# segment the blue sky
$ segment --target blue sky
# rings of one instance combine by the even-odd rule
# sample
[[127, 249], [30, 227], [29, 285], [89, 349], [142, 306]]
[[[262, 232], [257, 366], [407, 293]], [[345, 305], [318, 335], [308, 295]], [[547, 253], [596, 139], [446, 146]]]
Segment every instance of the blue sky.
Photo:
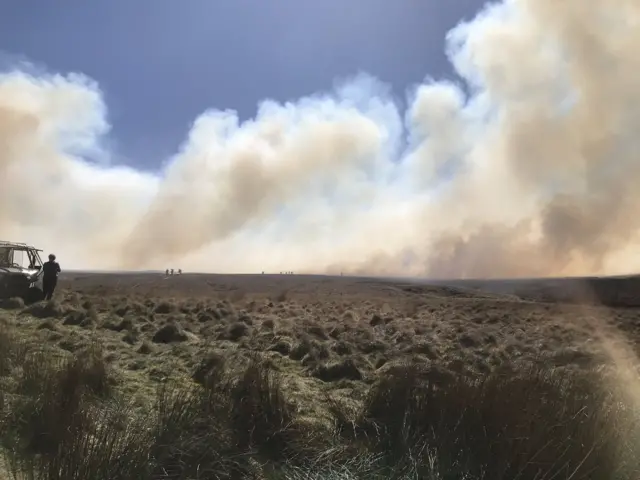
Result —
[[3, 6], [0, 18], [0, 46], [6, 67], [16, 60], [27, 60], [50, 71], [59, 72], [80, 71], [95, 79], [103, 90], [113, 128], [110, 137], [118, 162], [149, 170], [156, 170], [166, 158], [175, 153], [195, 118], [207, 108], [238, 110], [241, 119], [252, 117], [259, 102], [266, 98], [283, 101], [331, 89], [335, 81], [364, 71], [391, 85], [398, 98], [403, 99], [406, 90], [426, 77], [447, 78], [453, 75], [444, 52], [446, 32], [462, 19], [471, 19], [484, 2], [477, 0], [321, 0], [187, 0], [111, 0], [107, 1], [67, 0], [59, 2], [41, 0], [37, 2], [11, 1]]

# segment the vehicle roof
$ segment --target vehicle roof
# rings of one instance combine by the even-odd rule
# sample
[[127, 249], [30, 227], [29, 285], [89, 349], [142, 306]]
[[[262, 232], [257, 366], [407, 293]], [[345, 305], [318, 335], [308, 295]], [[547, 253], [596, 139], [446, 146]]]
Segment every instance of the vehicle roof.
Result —
[[43, 251], [32, 246], [25, 243], [15, 242], [4, 241], [0, 240], [0, 247], [8, 247], [13, 248], [19, 250], [35, 250], [39, 252]]

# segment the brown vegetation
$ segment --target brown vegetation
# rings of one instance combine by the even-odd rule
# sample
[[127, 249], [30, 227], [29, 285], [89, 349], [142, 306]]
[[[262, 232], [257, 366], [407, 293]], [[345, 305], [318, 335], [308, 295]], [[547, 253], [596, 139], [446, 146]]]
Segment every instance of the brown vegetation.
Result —
[[640, 314], [636, 309], [533, 302], [521, 295], [479, 293], [451, 288], [425, 287], [407, 289], [398, 283], [316, 277], [214, 277], [185, 275], [162, 281], [153, 276], [91, 275], [64, 279], [54, 301], [27, 307], [10, 302], [0, 305], [0, 438], [6, 472], [16, 478], [57, 479], [357, 478], [498, 479], [633, 479], [640, 473], [634, 355]]

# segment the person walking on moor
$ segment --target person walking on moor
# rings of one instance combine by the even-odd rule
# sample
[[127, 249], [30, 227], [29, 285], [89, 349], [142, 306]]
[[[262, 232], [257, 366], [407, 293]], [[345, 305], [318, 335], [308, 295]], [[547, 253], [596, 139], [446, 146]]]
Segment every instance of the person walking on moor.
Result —
[[43, 268], [43, 292], [46, 300], [50, 300], [52, 297], [57, 284], [58, 275], [61, 271], [60, 265], [56, 261], [56, 256], [53, 254], [49, 254], [49, 261], [44, 263]]

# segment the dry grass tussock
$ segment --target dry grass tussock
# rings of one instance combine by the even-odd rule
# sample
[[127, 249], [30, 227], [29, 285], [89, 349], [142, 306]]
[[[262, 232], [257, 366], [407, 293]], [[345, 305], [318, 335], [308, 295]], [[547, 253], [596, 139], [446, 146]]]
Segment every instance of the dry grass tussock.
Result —
[[453, 377], [443, 387], [433, 370], [403, 364], [388, 370], [371, 386], [362, 404], [344, 404], [329, 397], [326, 402], [329, 422], [312, 422], [299, 416], [294, 403], [287, 397], [282, 376], [259, 357], [252, 357], [238, 370], [228, 368], [224, 357], [211, 353], [193, 371], [192, 380], [170, 381], [158, 387], [156, 401], [142, 409], [115, 388], [116, 379], [99, 344], [63, 358], [50, 351], [25, 346], [5, 327], [0, 332], [2, 377], [0, 435], [6, 468], [15, 479], [230, 479], [363, 478], [584, 479], [633, 479], [640, 475], [640, 457], [637, 444], [640, 425], [635, 407], [622, 402], [615, 392], [599, 388], [598, 373], [567, 374], [531, 366], [503, 374], [496, 372], [479, 378]]
[[591, 343], [588, 327], [575, 320], [597, 315], [626, 332], [633, 350], [640, 318], [634, 310], [599, 310], [479, 297], [413, 293], [387, 287], [374, 295], [357, 289], [350, 298], [299, 291], [301, 286], [275, 284], [266, 293], [219, 287], [217, 295], [195, 296], [174, 291], [176, 295], [111, 291], [103, 284], [99, 294], [62, 289], [54, 301], [27, 306], [11, 300], [0, 306], [0, 466], [10, 478], [42, 480], [83, 479], [433, 479], [519, 480], [640, 479], [640, 419], [637, 406], [603, 366], [605, 358]]

